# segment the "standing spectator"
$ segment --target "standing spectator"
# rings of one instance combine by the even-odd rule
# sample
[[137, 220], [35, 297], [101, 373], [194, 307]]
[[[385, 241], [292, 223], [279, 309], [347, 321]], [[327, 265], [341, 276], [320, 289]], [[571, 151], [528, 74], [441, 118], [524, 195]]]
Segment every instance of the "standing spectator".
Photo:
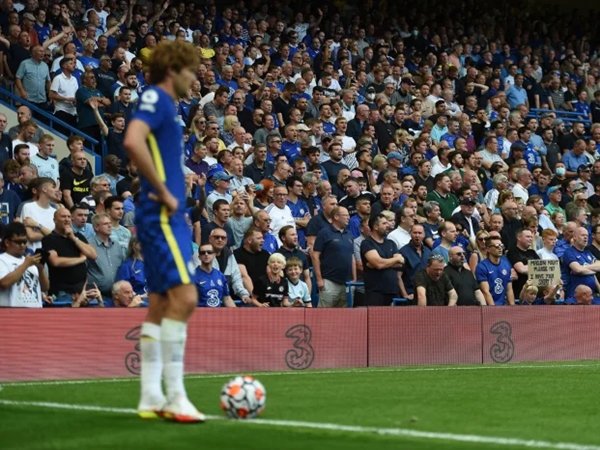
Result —
[[[413, 208], [406, 206], [402, 206], [396, 214], [396, 218], [397, 228], [389, 234], [388, 238], [396, 244], [397, 249], [400, 249], [406, 245], [411, 239], [410, 231], [415, 222], [416, 214], [415, 210]], [[374, 215], [372, 212], [372, 218]]]
[[54, 230], [42, 240], [42, 249], [48, 253], [48, 264], [50, 287], [48, 292], [59, 300], [65, 300], [72, 301], [74, 295], [78, 295], [83, 290], [87, 276], [87, 267], [86, 262], [97, 258], [96, 249], [90, 245], [82, 234], [73, 232], [71, 214], [67, 208], [60, 208], [54, 214]]
[[362, 241], [360, 250], [362, 261], [365, 290], [368, 294], [366, 300], [366, 306], [390, 306], [394, 297], [398, 296], [400, 289], [400, 273], [397, 269], [404, 263], [404, 258], [399, 252], [398, 247], [394, 242], [386, 238], [389, 232], [390, 224], [383, 214], [370, 218], [369, 225], [372, 234]]
[[440, 225], [439, 230], [440, 240], [438, 244], [434, 243], [433, 250], [433, 254], [437, 254], [442, 256], [445, 262], [448, 262], [449, 258], [449, 252], [450, 248], [456, 244], [458, 233], [456, 225], [451, 221], [446, 221]]
[[86, 171], [88, 162], [83, 151], [76, 151], [71, 154], [71, 168], [67, 168], [61, 172], [60, 179], [60, 184], [62, 191], [63, 203], [69, 208], [79, 203], [90, 194], [91, 184], [93, 177], [91, 172]]
[[41, 45], [37, 45], [32, 48], [31, 57], [22, 61], [19, 66], [15, 76], [15, 84], [19, 96], [35, 105], [43, 110], [48, 109], [48, 100], [47, 95], [50, 89], [50, 77], [48, 65], [43, 60], [44, 54], [44, 50]]
[[37, 168], [38, 176], [53, 179], [57, 184], [59, 180], [59, 164], [54, 155], [53, 155], [55, 144], [54, 137], [48, 133], [42, 136], [39, 142], [39, 152], [31, 157], [31, 164]]
[[268, 214], [271, 219], [271, 231], [273, 235], [277, 237], [277, 242], [278, 246], [282, 244], [278, 237], [279, 230], [283, 227], [287, 225], [295, 227], [295, 220], [288, 205], [287, 207], [288, 192], [286, 186], [276, 186], [274, 189], [274, 195], [272, 203], [266, 207], [264, 211]]
[[511, 265], [507, 258], [503, 255], [504, 246], [500, 237], [495, 234], [486, 238], [487, 258], [480, 262], [476, 270], [476, 278], [480, 286], [480, 288], [488, 305], [515, 305], [515, 299], [512, 287], [511, 272]]
[[404, 264], [401, 271], [400, 288], [401, 297], [405, 298], [411, 301], [415, 299], [414, 294], [414, 281], [416, 273], [424, 270], [432, 253], [430, 249], [424, 244], [425, 234], [424, 226], [421, 224], [414, 224], [411, 228], [410, 234], [411, 238], [407, 244], [400, 248], [400, 253], [404, 258]]
[[436, 201], [439, 205], [442, 217], [446, 220], [449, 220], [452, 216], [454, 210], [459, 204], [457, 197], [451, 192], [451, 182], [449, 176], [443, 173], [439, 173], [434, 178], [435, 190], [429, 192], [426, 198], [427, 201]]
[[229, 192], [230, 181], [233, 177], [224, 171], [218, 171], [213, 175], [211, 176], [209, 181], [211, 181], [215, 189], [207, 196], [205, 207], [208, 214], [208, 219], [213, 221], [213, 205], [216, 200], [221, 199], [226, 200], [228, 204], [233, 200], [232, 196]]
[[13, 154], [12, 149], [12, 140], [9, 136], [9, 133], [5, 132], [6, 127], [8, 123], [7, 117], [4, 113], [0, 113], [0, 169], [2, 168], [6, 160], [12, 159]]
[[27, 241], [26, 231], [24, 225], [18, 222], [13, 222], [5, 227], [1, 244], [5, 253], [0, 254], [0, 307], [17, 307], [42, 308], [42, 292], [48, 289], [49, 283], [45, 272], [41, 254], [25, 256]]
[[346, 305], [346, 292], [345, 285], [346, 281], [356, 281], [356, 267], [353, 256], [353, 241], [351, 233], [347, 228], [350, 217], [346, 208], [337, 207], [332, 210], [332, 220], [331, 225], [324, 228], [317, 234], [312, 255], [313, 265], [320, 295], [319, 307], [342, 307]]
[[234, 245], [234, 238], [233, 231], [228, 223], [231, 212], [230, 204], [226, 200], [221, 199], [214, 201], [213, 208], [213, 220], [201, 227], [201, 237], [200, 242], [203, 244], [208, 242], [211, 231], [218, 228], [225, 231], [227, 235], [227, 240], [230, 244], [230, 246]]
[[[554, 248], [556, 244], [558, 236], [558, 232], [553, 229], [547, 228], [542, 231], [541, 235], [543, 247], [536, 251], [539, 259], [545, 260], [559, 260], [558, 256], [554, 252]], [[600, 256], [600, 253], [597, 255]]]
[[88, 242], [92, 239], [95, 233], [92, 224], [87, 221], [89, 216], [89, 207], [84, 203], [80, 204], [76, 204], [70, 208], [71, 216], [71, 225], [73, 230], [75, 234], [79, 233], [83, 235]]
[[[79, 86], [76, 78], [73, 74], [75, 70], [75, 58], [71, 56], [64, 56], [60, 63], [61, 73], [55, 76], [50, 87], [50, 98], [54, 104], [54, 114], [56, 118], [60, 119], [73, 127], [77, 126], [77, 112], [75, 95]], [[71, 134], [66, 128], [57, 125], [56, 129], [66, 135]]]
[[279, 246], [277, 238], [271, 233], [271, 226], [272, 220], [268, 213], [263, 210], [259, 210], [254, 214], [253, 219], [253, 225], [262, 233], [263, 237], [263, 244], [262, 248], [270, 254], [274, 253]]
[[[97, 87], [96, 77], [93, 72], [89, 71], [82, 74], [82, 86], [77, 89], [75, 95], [77, 115], [77, 128], [82, 132], [99, 141], [101, 136], [100, 128], [97, 122], [95, 112], [96, 108], [102, 117], [104, 113], [104, 108], [110, 107], [111, 103], [109, 98], [103, 96], [102, 92]], [[94, 107], [90, 104], [93, 103]]]
[[196, 270], [194, 277], [194, 282], [198, 290], [199, 299], [198, 306], [207, 307], [218, 307], [222, 306], [229, 307], [236, 307], [230, 295], [226, 277], [217, 269], [213, 267], [213, 261], [215, 258], [215, 251], [211, 244], [202, 244], [198, 251], [200, 259], [200, 265]]
[[457, 303], [457, 294], [448, 276], [444, 271], [446, 264], [441, 255], [432, 255], [428, 260], [426, 268], [415, 275], [415, 291], [418, 306], [455, 306]]
[[539, 257], [535, 250], [532, 249], [532, 245], [534, 237], [530, 230], [525, 228], [518, 231], [516, 235], [516, 245], [508, 250], [507, 257], [513, 268], [517, 274], [517, 280], [513, 281], [513, 291], [516, 297], [520, 298], [522, 289], [528, 278], [528, 260], [538, 260]]
[[124, 253], [126, 253], [132, 236], [131, 231], [122, 225], [121, 224], [124, 214], [124, 206], [122, 197], [112, 196], [105, 199], [104, 204], [105, 212], [108, 214], [111, 221], [111, 235], [110, 233], [111, 240], [119, 244], [123, 249]]
[[205, 104], [203, 109], [205, 117], [210, 120], [216, 120], [217, 124], [222, 128], [224, 124], [225, 108], [227, 106], [229, 95], [229, 90], [226, 86], [221, 86], [215, 91], [213, 100]]
[[54, 217], [55, 209], [51, 202], [56, 201], [56, 185], [55, 181], [49, 178], [37, 178], [32, 183], [31, 187], [34, 191], [36, 196], [34, 201], [26, 203], [22, 206], [20, 217], [21, 221], [25, 225], [28, 239], [31, 244], [31, 249], [41, 248], [41, 242], [43, 238], [51, 233], [55, 226]]
[[298, 245], [298, 235], [297, 230], [292, 226], [288, 225], [281, 228], [279, 232], [279, 238], [282, 244], [277, 250], [276, 253], [281, 253], [288, 261], [292, 258], [300, 260], [302, 264], [302, 269], [301, 273], [304, 281], [307, 285], [310, 292], [312, 289], [312, 283], [310, 275], [308, 260], [306, 255], [303, 250], [300, 249]]
[[21, 125], [19, 132], [16, 137], [12, 141], [13, 157], [18, 160], [17, 155], [17, 147], [20, 145], [25, 145], [29, 148], [30, 152], [30, 156], [37, 154], [38, 150], [38, 146], [33, 141], [34, 138], [37, 132], [40, 130], [37, 124], [32, 120], [28, 120]]
[[465, 267], [465, 252], [463, 248], [459, 246], [454, 246], [449, 251], [449, 261], [444, 271], [449, 278], [457, 293], [458, 300], [457, 305], [461, 306], [486, 305], [485, 299], [477, 282], [473, 274], [469, 269]]

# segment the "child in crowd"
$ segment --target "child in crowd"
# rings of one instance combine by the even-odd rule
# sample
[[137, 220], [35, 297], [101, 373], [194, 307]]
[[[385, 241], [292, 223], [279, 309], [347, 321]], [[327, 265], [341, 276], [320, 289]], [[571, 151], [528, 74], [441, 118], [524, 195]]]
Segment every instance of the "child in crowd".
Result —
[[290, 303], [295, 307], [312, 307], [310, 292], [306, 283], [300, 279], [303, 269], [303, 265], [299, 258], [292, 257], [287, 260], [286, 267], [286, 274], [288, 281], [288, 294]]

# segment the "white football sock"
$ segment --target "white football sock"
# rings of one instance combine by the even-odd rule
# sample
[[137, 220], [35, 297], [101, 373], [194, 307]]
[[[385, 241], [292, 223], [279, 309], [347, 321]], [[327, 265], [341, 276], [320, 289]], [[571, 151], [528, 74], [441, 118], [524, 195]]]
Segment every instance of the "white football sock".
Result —
[[183, 382], [184, 352], [187, 333], [187, 323], [166, 318], [163, 318], [161, 324], [161, 344], [163, 361], [164, 367], [163, 371], [168, 400], [170, 401], [180, 395], [186, 396], [186, 394]]
[[161, 381], [163, 364], [162, 359], [160, 337], [161, 339], [161, 326], [148, 322], [144, 322], [141, 328], [140, 345], [142, 358], [141, 363], [141, 388], [142, 398], [146, 399], [149, 401], [164, 398], [162, 391]]

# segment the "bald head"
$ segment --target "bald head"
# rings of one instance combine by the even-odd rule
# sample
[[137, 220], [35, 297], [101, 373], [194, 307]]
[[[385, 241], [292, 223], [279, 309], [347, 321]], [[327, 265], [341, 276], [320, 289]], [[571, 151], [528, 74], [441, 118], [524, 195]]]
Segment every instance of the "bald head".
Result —
[[592, 290], [589, 286], [585, 285], [578, 285], [575, 289], [574, 293], [574, 297], [578, 305], [589, 305], [592, 303], [593, 295]]

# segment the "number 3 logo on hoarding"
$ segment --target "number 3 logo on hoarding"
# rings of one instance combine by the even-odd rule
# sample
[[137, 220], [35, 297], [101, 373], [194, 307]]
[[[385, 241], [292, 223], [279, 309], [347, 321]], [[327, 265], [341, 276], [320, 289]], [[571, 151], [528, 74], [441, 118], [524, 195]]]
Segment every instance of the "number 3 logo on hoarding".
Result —
[[285, 355], [285, 362], [290, 369], [297, 370], [301, 370], [309, 368], [312, 364], [315, 356], [315, 352], [311, 344], [312, 333], [310, 328], [307, 326], [299, 324], [294, 326], [287, 330], [285, 336], [294, 340], [293, 345], [294, 348], [288, 350]]
[[490, 333], [496, 335], [496, 341], [490, 348], [490, 356], [493, 361], [497, 363], [507, 363], [513, 359], [515, 347], [512, 338], [512, 329], [511, 324], [505, 321], [494, 323], [490, 329]]

